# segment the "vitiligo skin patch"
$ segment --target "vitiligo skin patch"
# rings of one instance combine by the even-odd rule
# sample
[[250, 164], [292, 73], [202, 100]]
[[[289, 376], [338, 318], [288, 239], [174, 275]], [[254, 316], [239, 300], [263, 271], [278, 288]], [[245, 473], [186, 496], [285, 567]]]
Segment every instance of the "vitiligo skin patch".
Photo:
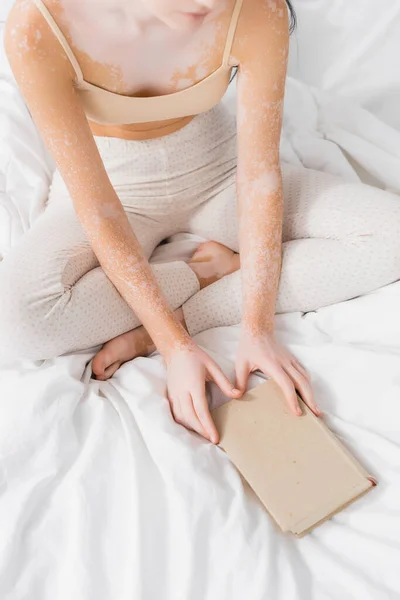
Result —
[[[119, 135], [135, 139], [164, 135], [187, 123], [188, 119], [135, 124], [100, 129], [86, 119], [75, 85], [75, 72], [65, 52], [32, 0], [17, 0], [7, 21], [5, 36], [6, 51], [14, 74], [40, 133], [54, 159], [70, 193], [77, 215], [104, 271], [146, 328], [160, 351], [167, 359], [176, 348], [192, 349], [192, 340], [167, 304], [109, 179], [92, 135]], [[283, 201], [279, 148], [289, 41], [288, 13], [284, 0], [243, 0], [231, 53], [232, 64], [239, 63], [237, 107], [237, 139], [238, 143], [237, 186], [241, 267], [243, 286], [243, 327], [251, 336], [272, 331], [281, 264]], [[216, 1], [210, 14], [199, 25], [189, 24], [186, 18], [175, 13], [184, 3], [177, 0], [46, 0], [45, 4], [64, 33], [77, 59], [87, 81], [117, 93], [141, 96], [169, 94], [191, 86], [217, 69], [221, 64], [226, 35], [234, 5], [234, 0]], [[158, 19], [148, 20], [150, 8], [158, 15]]]
[[272, 332], [274, 327], [275, 302], [278, 289], [282, 258], [281, 250], [282, 242], [283, 194], [279, 152], [283, 113], [283, 105], [289, 46], [289, 31], [288, 14], [285, 1], [257, 0], [252, 4], [252, 15], [246, 15], [247, 20], [238, 24], [234, 49], [235, 55], [240, 61], [238, 77], [237, 100], [238, 140], [237, 193], [239, 216], [239, 232], [243, 298], [243, 312], [242, 325], [244, 330], [253, 335]]

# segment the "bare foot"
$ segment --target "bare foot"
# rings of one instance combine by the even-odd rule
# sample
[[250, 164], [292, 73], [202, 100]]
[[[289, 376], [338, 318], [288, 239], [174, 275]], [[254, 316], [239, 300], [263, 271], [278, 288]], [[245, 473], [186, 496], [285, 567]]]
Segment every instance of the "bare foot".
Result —
[[[119, 368], [122, 364], [139, 356], [146, 356], [157, 349], [146, 329], [142, 326], [140, 326], [112, 339], [105, 343], [101, 350], [94, 356], [92, 363], [92, 373], [95, 379], [100, 380], [106, 380], [112, 376]], [[174, 313], [178, 319], [186, 329], [182, 308], [178, 308]]]
[[226, 246], [215, 241], [208, 241], [201, 244], [191, 258], [188, 264], [196, 274], [199, 280], [201, 289], [209, 285], [240, 268], [240, 255], [231, 250]]
[[[92, 360], [92, 370], [94, 378], [101, 380], [106, 380], [114, 374], [122, 364], [139, 356], [146, 356], [155, 351], [156, 347], [146, 329], [140, 326], [108, 341]], [[209, 241], [201, 244], [191, 258], [188, 264], [196, 274], [199, 280], [201, 289], [240, 268], [240, 259], [239, 254], [235, 253], [225, 246], [215, 241]], [[178, 308], [175, 313], [178, 319], [187, 330], [182, 309]]]

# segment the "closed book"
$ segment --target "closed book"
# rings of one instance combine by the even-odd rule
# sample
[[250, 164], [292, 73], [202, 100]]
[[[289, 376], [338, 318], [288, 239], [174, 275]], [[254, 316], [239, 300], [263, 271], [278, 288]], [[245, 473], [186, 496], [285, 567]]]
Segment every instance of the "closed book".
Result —
[[324, 422], [322, 417], [317, 417], [297, 394], [303, 415], [297, 416], [290, 408], [281, 389], [272, 378], [246, 392], [240, 399], [233, 399], [210, 411], [220, 437], [218, 446], [223, 449], [283, 532], [291, 532], [297, 537], [301, 537], [362, 496], [377, 484], [377, 480], [369, 473]]

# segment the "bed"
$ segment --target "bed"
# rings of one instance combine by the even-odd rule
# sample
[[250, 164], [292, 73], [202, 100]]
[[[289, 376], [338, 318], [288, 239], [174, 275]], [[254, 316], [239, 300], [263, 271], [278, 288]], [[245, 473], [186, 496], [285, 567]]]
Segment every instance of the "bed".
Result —
[[[276, 315], [276, 336], [310, 370], [314, 390], [327, 424], [378, 481], [377, 487], [302, 539], [280, 532], [222, 450], [174, 422], [165, 394], [165, 367], [158, 352], [126, 363], [106, 383], [91, 379], [91, 360], [100, 347], [46, 361], [22, 361], [0, 368], [0, 599], [5, 600], [328, 600], [396, 600], [400, 594], [400, 280], [365, 295], [311, 312]], [[400, 194], [400, 51], [400, 6], [397, 0], [380, 0], [379, 13], [363, 0], [297, 0], [299, 28], [292, 42], [282, 141], [282, 159], [364, 182]], [[53, 164], [40, 139], [16, 87], [2, 51], [0, 61], [0, 260], [9, 252], [45, 209]], [[220, 365], [233, 382], [233, 364], [240, 326], [214, 328], [196, 336], [196, 340]], [[150, 262], [188, 258], [202, 239], [179, 233], [157, 248]], [[213, 383], [208, 390], [212, 405], [222, 399]], [[232, 84], [224, 100], [233, 111], [235, 90]], [[248, 387], [258, 385], [264, 377], [253, 373]], [[0, 18], [4, 20], [11, 1], [2, 3]]]

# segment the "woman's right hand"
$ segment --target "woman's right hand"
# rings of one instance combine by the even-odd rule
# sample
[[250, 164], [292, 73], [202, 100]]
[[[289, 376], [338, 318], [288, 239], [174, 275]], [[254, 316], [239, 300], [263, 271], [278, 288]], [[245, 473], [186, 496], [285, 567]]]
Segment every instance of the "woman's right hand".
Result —
[[219, 441], [219, 435], [211, 416], [206, 395], [206, 381], [214, 381], [225, 395], [231, 398], [238, 398], [243, 394], [238, 390], [234, 392], [234, 386], [226, 376], [216, 362], [192, 340], [187, 347], [174, 350], [165, 361], [167, 368], [167, 397], [170, 404], [172, 414], [176, 422], [195, 431], [216, 445]]

